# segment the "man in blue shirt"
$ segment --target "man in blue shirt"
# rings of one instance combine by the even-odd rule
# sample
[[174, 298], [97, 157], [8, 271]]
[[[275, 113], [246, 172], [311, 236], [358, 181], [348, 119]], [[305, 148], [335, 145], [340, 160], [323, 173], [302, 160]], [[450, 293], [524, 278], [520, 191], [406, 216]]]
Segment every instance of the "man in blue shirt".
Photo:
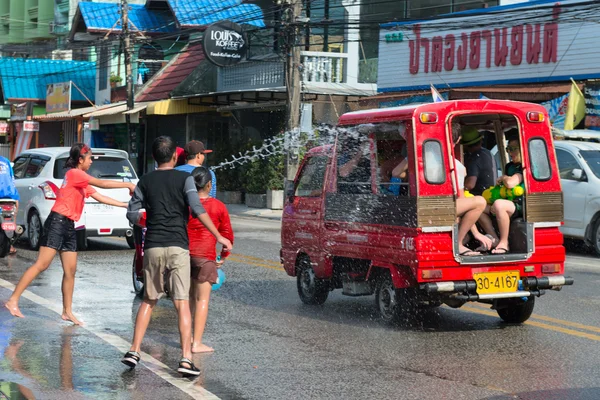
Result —
[[[0, 156], [0, 199], [12, 199], [16, 201], [16, 205], [15, 214], [17, 213], [20, 198], [15, 186], [14, 177], [14, 173], [9, 160], [7, 158]], [[10, 254], [15, 254], [16, 252], [15, 248], [11, 245]]]
[[[205, 158], [205, 154], [213, 152], [211, 150], [205, 149], [204, 145], [201, 141], [193, 140], [184, 146], [184, 150], [186, 155], [187, 164], [178, 166], [174, 169], [186, 172], [191, 173], [195, 168], [203, 165]], [[212, 188], [209, 194], [211, 197], [216, 198], [217, 185], [215, 173], [210, 169], [211, 176]]]

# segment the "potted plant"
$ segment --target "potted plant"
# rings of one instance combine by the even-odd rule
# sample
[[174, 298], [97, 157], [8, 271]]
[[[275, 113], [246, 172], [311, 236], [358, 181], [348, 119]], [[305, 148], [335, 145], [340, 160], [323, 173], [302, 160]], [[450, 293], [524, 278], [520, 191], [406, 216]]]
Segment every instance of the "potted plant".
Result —
[[110, 84], [111, 88], [114, 88], [118, 86], [122, 81], [122, 80], [121, 76], [117, 75], [113, 72], [111, 72], [110, 80]]
[[246, 194], [245, 198], [247, 207], [264, 208], [267, 206], [267, 201], [266, 190], [267, 182], [265, 179], [265, 173], [267, 160], [262, 159], [258, 159], [249, 163], [245, 175], [245, 184]]
[[227, 204], [243, 204], [242, 197], [242, 172], [239, 167], [227, 169], [221, 168], [215, 171], [215, 173], [217, 180], [217, 198]]
[[267, 181], [267, 208], [272, 209], [283, 209], [284, 197], [284, 177], [285, 179], [284, 170], [285, 172], [284, 163], [284, 158], [283, 154], [278, 154], [269, 158], [265, 171], [265, 178]]

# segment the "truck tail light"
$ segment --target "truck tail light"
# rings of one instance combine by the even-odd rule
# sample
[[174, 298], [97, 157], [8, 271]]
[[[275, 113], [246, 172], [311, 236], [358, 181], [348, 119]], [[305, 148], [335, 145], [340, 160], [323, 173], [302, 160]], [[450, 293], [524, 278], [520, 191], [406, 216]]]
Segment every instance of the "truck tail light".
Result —
[[43, 191], [45, 199], [52, 200], [56, 200], [58, 192], [58, 188], [54, 183], [49, 181], [45, 181], [39, 185], [39, 188]]
[[560, 271], [560, 264], [544, 264], [546, 265], [542, 265], [542, 273], [544, 274], [548, 274], [559, 273]]
[[442, 270], [422, 270], [422, 278], [425, 279], [442, 279], [443, 273], [442, 275]]
[[544, 121], [545, 119], [544, 114], [541, 112], [536, 112], [528, 112], [527, 115], [527, 120], [530, 122], [535, 123], [539, 123]]
[[438, 117], [437, 113], [433, 112], [424, 112], [419, 114], [421, 115], [419, 116], [421, 123], [428, 124], [433, 124], [438, 122]]

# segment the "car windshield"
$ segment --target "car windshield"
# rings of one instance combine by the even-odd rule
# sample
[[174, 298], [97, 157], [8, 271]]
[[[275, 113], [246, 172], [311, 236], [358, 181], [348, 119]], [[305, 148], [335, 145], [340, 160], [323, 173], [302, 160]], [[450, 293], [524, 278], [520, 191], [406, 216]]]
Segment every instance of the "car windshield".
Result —
[[581, 150], [580, 153], [589, 166], [590, 168], [597, 177], [600, 178], [600, 150]]
[[[116, 157], [107, 157], [101, 156], [99, 157], [93, 156], [93, 162], [87, 173], [95, 178], [114, 179], [124, 178], [135, 179], [137, 178], [133, 169], [129, 161], [125, 159]], [[64, 167], [67, 158], [59, 158], [55, 161], [54, 172], [54, 179], [63, 179], [67, 170]]]

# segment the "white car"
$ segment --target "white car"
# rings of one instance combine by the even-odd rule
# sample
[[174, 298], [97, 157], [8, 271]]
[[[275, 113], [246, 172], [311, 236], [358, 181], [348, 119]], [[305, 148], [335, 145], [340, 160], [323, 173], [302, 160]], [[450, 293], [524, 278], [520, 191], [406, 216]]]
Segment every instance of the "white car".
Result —
[[564, 199], [564, 224], [561, 229], [564, 236], [582, 240], [593, 247], [597, 254], [600, 255], [600, 143], [582, 141], [556, 140], [554, 143], [556, 152]]
[[[69, 147], [31, 149], [22, 152], [14, 161], [15, 184], [20, 196], [17, 223], [27, 226], [25, 234], [28, 238], [32, 249], [38, 249], [44, 223], [54, 205], [58, 191], [62, 184], [66, 170], [64, 166], [70, 151]], [[129, 247], [134, 248], [132, 230], [126, 216], [126, 209], [98, 203], [91, 196], [86, 201], [81, 219], [75, 223], [78, 250], [84, 250], [87, 246], [87, 237], [119, 236], [126, 237]], [[125, 151], [99, 148], [93, 150], [93, 162], [87, 173], [99, 179], [127, 180], [137, 184], [138, 179]], [[106, 189], [96, 188], [98, 192], [123, 202], [128, 202], [130, 198], [128, 189]]]

